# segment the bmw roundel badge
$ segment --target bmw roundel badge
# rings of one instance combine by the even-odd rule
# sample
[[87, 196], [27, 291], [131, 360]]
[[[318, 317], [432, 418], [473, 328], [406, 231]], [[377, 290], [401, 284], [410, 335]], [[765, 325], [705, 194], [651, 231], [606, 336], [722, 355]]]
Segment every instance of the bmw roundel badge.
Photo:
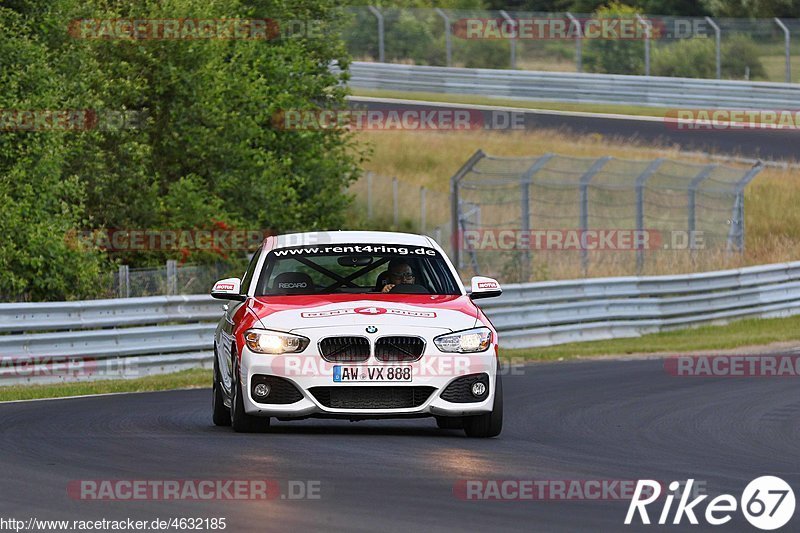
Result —
[[378, 331], [377, 327], [373, 326], [369, 326], [366, 328], [366, 332], [372, 334], [372, 333], [376, 333]]

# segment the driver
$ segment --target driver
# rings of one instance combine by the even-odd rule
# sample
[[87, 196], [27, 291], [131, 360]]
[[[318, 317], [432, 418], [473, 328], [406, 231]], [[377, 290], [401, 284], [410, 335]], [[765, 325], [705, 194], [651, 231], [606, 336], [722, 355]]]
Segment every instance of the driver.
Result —
[[397, 258], [390, 261], [388, 267], [388, 279], [382, 290], [383, 293], [388, 292], [398, 284], [415, 284], [415, 277], [412, 268], [406, 260], [401, 258]]

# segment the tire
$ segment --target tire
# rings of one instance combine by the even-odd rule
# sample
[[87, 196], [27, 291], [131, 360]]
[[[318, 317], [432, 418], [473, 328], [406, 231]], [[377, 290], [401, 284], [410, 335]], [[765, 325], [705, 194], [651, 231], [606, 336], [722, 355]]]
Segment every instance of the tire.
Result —
[[214, 353], [213, 378], [212, 393], [212, 414], [213, 423], [217, 426], [231, 426], [231, 418], [230, 409], [225, 406], [222, 389], [220, 385], [220, 375], [217, 357], [215, 348]]
[[464, 427], [463, 417], [451, 417], [437, 416], [435, 417], [438, 428], [443, 429], [463, 429]]
[[231, 425], [236, 432], [248, 433], [257, 432], [264, 432], [268, 430], [271, 420], [267, 417], [261, 417], [250, 415], [245, 412], [243, 401], [243, 393], [240, 384], [240, 373], [237, 364], [234, 369], [234, 373], [235, 379], [232, 379], [232, 396], [230, 414]]
[[479, 438], [488, 438], [497, 436], [502, 432], [503, 412], [502, 384], [500, 375], [496, 375], [495, 388], [495, 392], [492, 411], [489, 413], [474, 416], [464, 417], [464, 431], [468, 437]]

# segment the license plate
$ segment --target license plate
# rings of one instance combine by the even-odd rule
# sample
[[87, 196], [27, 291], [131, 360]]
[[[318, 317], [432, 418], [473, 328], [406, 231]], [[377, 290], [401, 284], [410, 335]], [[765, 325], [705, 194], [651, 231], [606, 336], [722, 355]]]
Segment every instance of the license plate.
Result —
[[333, 368], [333, 382], [412, 382], [412, 366], [384, 366], [362, 365], [335, 365]]

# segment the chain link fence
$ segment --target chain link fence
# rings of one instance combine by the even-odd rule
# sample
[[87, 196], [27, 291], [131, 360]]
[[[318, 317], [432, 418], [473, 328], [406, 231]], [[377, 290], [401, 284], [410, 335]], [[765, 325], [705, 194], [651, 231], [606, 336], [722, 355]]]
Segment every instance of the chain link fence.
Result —
[[430, 236], [445, 248], [451, 240], [450, 203], [450, 194], [420, 186], [392, 177], [379, 175], [372, 172], [366, 172], [359, 180], [350, 186], [350, 192], [354, 197], [354, 206], [361, 224], [368, 229], [400, 231], [423, 234]]
[[742, 252], [744, 247], [744, 189], [762, 168], [759, 163], [748, 170], [713, 164], [702, 165], [664, 159], [648, 161], [627, 160], [604, 157], [598, 159], [570, 157], [548, 154], [536, 157], [511, 158], [490, 156], [478, 151], [452, 178], [452, 224], [459, 228], [452, 245], [454, 260], [463, 271], [500, 277], [508, 282], [600, 275], [639, 275], [720, 268], [734, 252]]
[[114, 298], [141, 297], [146, 296], [207, 293], [216, 281], [231, 275], [241, 275], [241, 273], [230, 273], [230, 266], [222, 263], [200, 265], [180, 264], [175, 260], [170, 260], [162, 267], [130, 267], [122, 264], [112, 276], [112, 284], [106, 297]]
[[349, 16], [344, 28], [343, 36], [352, 55], [358, 60], [476, 68], [512, 68], [525, 70], [595, 72], [641, 75], [763, 80], [779, 82], [797, 82], [800, 74], [800, 19], [738, 19], [644, 15], [630, 16], [630, 35], [620, 26], [601, 26], [596, 14], [408, 8], [380, 8], [366, 6], [348, 8]]

